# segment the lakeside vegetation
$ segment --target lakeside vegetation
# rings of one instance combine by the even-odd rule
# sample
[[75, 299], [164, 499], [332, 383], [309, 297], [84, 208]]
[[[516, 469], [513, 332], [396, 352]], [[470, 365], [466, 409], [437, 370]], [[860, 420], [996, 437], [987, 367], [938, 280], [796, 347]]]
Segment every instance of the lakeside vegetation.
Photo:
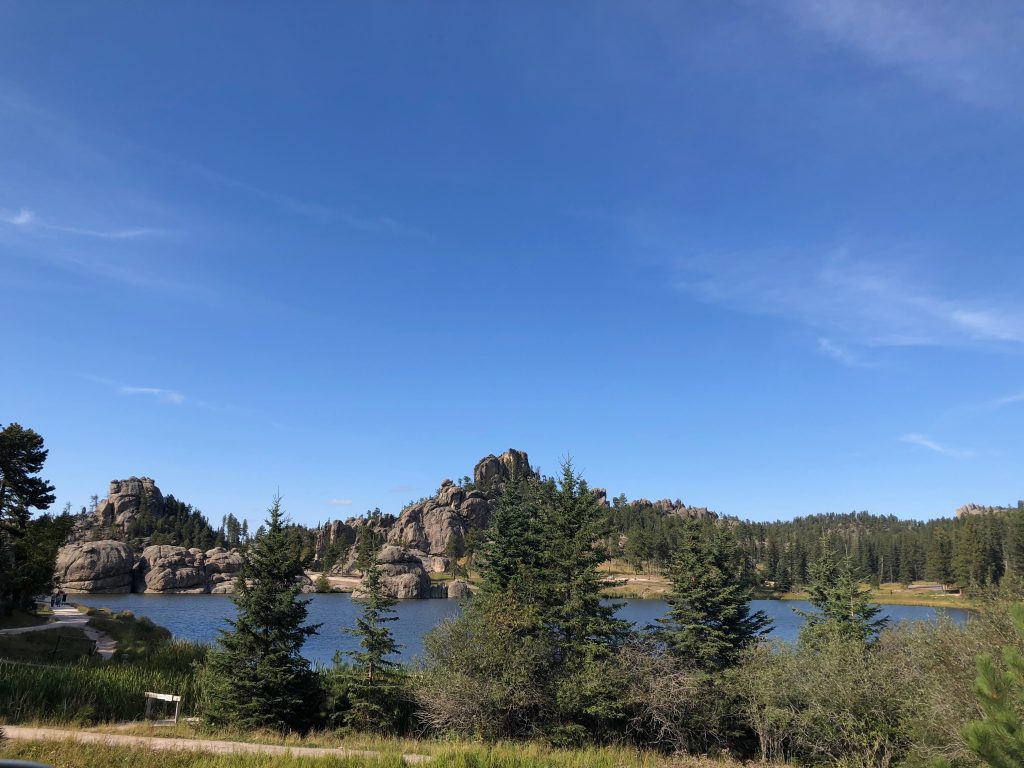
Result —
[[[393, 600], [384, 589], [372, 541], [357, 549], [364, 579], [354, 597], [362, 609], [352, 628], [310, 626], [300, 584], [304, 563], [278, 499], [246, 547], [233, 599], [239, 611], [212, 648], [173, 641], [166, 630], [129, 614], [90, 609], [87, 623], [119, 641], [111, 661], [73, 650], [79, 638], [67, 634], [68, 655], [48, 654], [44, 645], [5, 637], [19, 650], [0, 662], [0, 717], [7, 723], [106, 725], [142, 719], [147, 689], [183, 695], [185, 714], [199, 718], [198, 735], [237, 733], [252, 741], [269, 731], [303, 744], [325, 740], [390, 746], [364, 764], [391, 765], [411, 743], [440, 766], [626, 766], [699, 765], [705, 754], [724, 765], [735, 759], [812, 766], [1001, 766], [1022, 748], [1019, 714], [1024, 708], [1024, 612], [1016, 562], [1009, 557], [1001, 574], [975, 586], [975, 617], [968, 622], [886, 626], [854, 552], [833, 546], [832, 534], [823, 531], [806, 566], [806, 598], [812, 605], [796, 645], [766, 642], [769, 618], [750, 606], [763, 579], [737, 525], [704, 517], [672, 523], [673, 553], [664, 570], [668, 611], [654, 627], [638, 628], [620, 620], [605, 595], [614, 523], [597, 495], [567, 462], [558, 478], [512, 476], [501, 489], [497, 507], [472, 556], [478, 591], [460, 613], [426, 634], [424, 658], [413, 668], [394, 662]], [[315, 668], [300, 653], [311, 634], [345, 630], [360, 639], [360, 649]], [[40, 534], [37, 548], [25, 549], [25, 512], [8, 497], [5, 518], [21, 535], [5, 552], [8, 571], [24, 555], [38, 574], [53, 540]], [[132, 759], [131, 751], [113, 747], [95, 752], [96, 766]], [[42, 444], [18, 428], [15, 442], [45, 459]], [[5, 751], [52, 750], [54, 763], [67, 759], [59, 746], [6, 746]], [[29, 579], [6, 586], [8, 599], [22, 606]], [[209, 756], [212, 765], [234, 765], [237, 757]], [[50, 486], [36, 483], [37, 501], [45, 505]], [[66, 628], [32, 631], [57, 640]]]

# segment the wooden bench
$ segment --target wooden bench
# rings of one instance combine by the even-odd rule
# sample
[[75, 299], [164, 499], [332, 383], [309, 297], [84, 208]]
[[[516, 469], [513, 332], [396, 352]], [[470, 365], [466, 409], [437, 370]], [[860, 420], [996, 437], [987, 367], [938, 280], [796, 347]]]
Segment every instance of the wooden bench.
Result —
[[150, 719], [153, 700], [166, 701], [175, 703], [174, 723], [177, 724], [180, 715], [182, 696], [178, 695], [150, 692], [145, 692], [146, 701], [145, 714], [146, 720]]

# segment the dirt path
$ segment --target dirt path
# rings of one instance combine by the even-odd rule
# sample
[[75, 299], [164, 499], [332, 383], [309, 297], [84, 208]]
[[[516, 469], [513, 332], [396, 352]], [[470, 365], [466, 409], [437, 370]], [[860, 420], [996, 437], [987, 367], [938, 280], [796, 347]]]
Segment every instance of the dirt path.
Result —
[[[382, 753], [366, 750], [355, 750], [340, 748], [299, 747], [214, 740], [173, 738], [124, 735], [58, 729], [14, 726], [6, 725], [4, 729], [9, 739], [41, 741], [73, 741], [131, 747], [142, 747], [154, 750], [189, 751], [223, 754], [244, 753], [259, 753], [313, 757], [380, 757]], [[429, 762], [430, 756], [421, 754], [403, 754], [402, 759], [405, 764], [419, 764]]]
[[110, 636], [88, 625], [89, 617], [81, 613], [72, 606], [60, 606], [52, 608], [54, 619], [50, 622], [45, 624], [0, 630], [0, 634], [22, 634], [35, 631], [43, 631], [61, 628], [73, 628], [81, 630], [90, 640], [96, 643], [96, 651], [105, 660], [109, 660], [114, 654], [117, 648], [117, 642]]

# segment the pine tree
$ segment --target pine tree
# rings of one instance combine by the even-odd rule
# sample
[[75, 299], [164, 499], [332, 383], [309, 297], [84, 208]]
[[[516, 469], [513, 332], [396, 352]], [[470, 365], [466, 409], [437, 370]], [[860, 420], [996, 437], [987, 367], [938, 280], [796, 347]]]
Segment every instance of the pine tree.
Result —
[[375, 562], [378, 545], [377, 537], [372, 529], [367, 525], [363, 525], [358, 527], [356, 535], [355, 548], [356, 552], [355, 563], [356, 569], [365, 574]]
[[395, 641], [388, 624], [398, 619], [394, 607], [397, 601], [386, 592], [382, 583], [379, 565], [374, 561], [368, 567], [359, 591], [353, 599], [362, 606], [354, 627], [344, 629], [347, 633], [359, 638], [361, 650], [336, 654], [335, 663], [339, 665], [343, 656], [351, 658], [357, 675], [348, 691], [349, 706], [343, 717], [345, 725], [360, 730], [389, 730], [395, 716], [397, 699], [401, 694], [400, 679], [395, 675], [398, 663], [390, 658], [402, 647]]
[[800, 632], [800, 642], [814, 643], [823, 635], [832, 633], [867, 643], [887, 624], [887, 619], [876, 619], [881, 607], [870, 601], [869, 592], [862, 590], [849, 556], [838, 563], [826, 537], [821, 540], [821, 554], [809, 570], [808, 600], [818, 611], [797, 611], [806, 621]]
[[[977, 660], [976, 696], [983, 712], [982, 720], [972, 722], [964, 727], [962, 734], [969, 748], [991, 768], [1018, 768], [1024, 764], [1024, 726], [1020, 713], [1024, 708], [1024, 657], [1018, 647], [1008, 645], [1003, 648], [1004, 670], [1000, 670], [990, 655], [982, 655]], [[1010, 617], [1018, 636], [1024, 640], [1024, 603], [1010, 607]]]
[[320, 695], [317, 678], [300, 652], [306, 638], [317, 632], [318, 626], [306, 625], [308, 600], [298, 598], [301, 591], [296, 579], [303, 571], [289, 542], [279, 497], [274, 499], [265, 526], [243, 555], [243, 563], [232, 599], [239, 610], [236, 619], [228, 621], [232, 629], [220, 631], [219, 648], [210, 652], [204, 672], [207, 717], [214, 723], [247, 728], [266, 727], [281, 730], [306, 730], [318, 708]]
[[481, 591], [488, 594], [498, 594], [507, 592], [515, 582], [522, 582], [528, 573], [528, 565], [533, 561], [536, 548], [531, 541], [532, 535], [530, 523], [525, 507], [523, 481], [514, 475], [506, 481], [490, 526], [485, 533], [484, 557], [481, 567]]
[[699, 521], [690, 520], [685, 528], [683, 538], [670, 572], [672, 590], [667, 598], [669, 609], [667, 615], [659, 620], [656, 636], [665, 644], [670, 653], [705, 673], [720, 671], [734, 664], [743, 650], [756, 642], [759, 637], [769, 631], [771, 621], [763, 611], [750, 612], [751, 588], [743, 580], [741, 571], [737, 569], [738, 550], [734, 534], [727, 527], [719, 526], [706, 529]]
[[629, 624], [614, 617], [619, 605], [606, 602], [602, 597], [603, 584], [597, 569], [607, 556], [601, 543], [607, 526], [607, 516], [585, 481], [574, 470], [570, 460], [562, 464], [562, 475], [556, 486], [546, 486], [547, 493], [537, 506], [539, 521], [539, 549], [542, 559], [538, 581], [545, 624], [553, 631], [555, 642], [565, 662], [602, 656], [624, 637]]

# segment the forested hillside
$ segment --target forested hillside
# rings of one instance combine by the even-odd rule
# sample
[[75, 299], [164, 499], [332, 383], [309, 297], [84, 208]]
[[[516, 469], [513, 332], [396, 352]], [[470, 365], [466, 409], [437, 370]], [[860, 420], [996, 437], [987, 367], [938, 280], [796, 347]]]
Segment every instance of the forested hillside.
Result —
[[[922, 522], [861, 512], [821, 514], [763, 523], [724, 518], [712, 524], [735, 525], [744, 555], [757, 566], [762, 579], [783, 588], [808, 582], [808, 567], [820, 554], [826, 540], [833, 551], [850, 556], [864, 579], [876, 583], [926, 580], [969, 587], [997, 584], [1007, 574], [1024, 577], [1024, 501], [1014, 507], [998, 508]], [[685, 521], [684, 517], [665, 513], [648, 502], [627, 503], [621, 497], [614, 500], [610, 513], [614, 533], [610, 542], [612, 551], [638, 571], [663, 571], [679, 545]]]

